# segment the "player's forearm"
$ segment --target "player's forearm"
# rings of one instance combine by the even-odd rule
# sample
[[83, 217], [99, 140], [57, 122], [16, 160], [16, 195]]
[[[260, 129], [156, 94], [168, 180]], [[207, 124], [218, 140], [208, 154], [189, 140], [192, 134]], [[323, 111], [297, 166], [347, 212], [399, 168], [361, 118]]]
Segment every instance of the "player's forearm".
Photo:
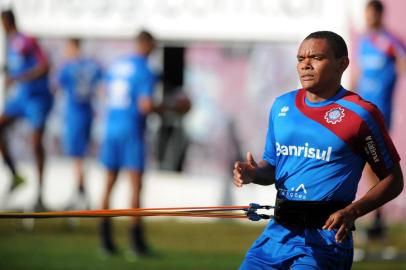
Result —
[[351, 212], [355, 219], [360, 217], [380, 207], [391, 200], [395, 198], [402, 192], [404, 184], [403, 181], [403, 177], [401, 169], [398, 163], [394, 168], [390, 175], [383, 179], [375, 186], [370, 190], [367, 193], [364, 197], [348, 206], [347, 209]]
[[254, 176], [252, 183], [260, 185], [271, 185], [275, 183], [275, 169], [273, 166], [269, 165], [269, 163], [263, 160], [262, 160], [258, 163], [258, 167], [259, 168], [255, 169]]

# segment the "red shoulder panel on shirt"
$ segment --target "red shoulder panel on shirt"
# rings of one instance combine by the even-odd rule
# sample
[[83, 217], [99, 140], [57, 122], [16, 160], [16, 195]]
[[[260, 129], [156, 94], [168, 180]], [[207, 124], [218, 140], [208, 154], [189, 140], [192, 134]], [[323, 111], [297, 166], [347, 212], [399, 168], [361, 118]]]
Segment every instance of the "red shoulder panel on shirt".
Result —
[[364, 147], [367, 141], [360, 143], [360, 134], [364, 135], [366, 139], [369, 135], [371, 140], [375, 141], [367, 124], [358, 114], [351, 110], [335, 103], [320, 107], [309, 107], [305, 102], [306, 90], [300, 89], [296, 97], [296, 106], [306, 116], [322, 125], [333, 133], [348, 145], [348, 146], [354, 153], [363, 157], [369, 162], [374, 162], [374, 171], [380, 172], [378, 171], [386, 172], [386, 170], [382, 155], [379, 151], [374, 152], [375, 158], [375, 163], [372, 155], [368, 156]]
[[343, 99], [354, 103], [358, 105], [367, 111], [373, 118], [375, 122], [378, 126], [381, 132], [384, 139], [386, 145], [389, 149], [390, 153], [398, 159], [397, 161], [401, 160], [400, 159], [393, 143], [389, 136], [385, 123], [384, 119], [381, 113], [377, 107], [373, 104], [369, 102], [364, 100], [357, 94], [353, 92], [349, 91], [348, 90], [346, 94], [343, 98]]

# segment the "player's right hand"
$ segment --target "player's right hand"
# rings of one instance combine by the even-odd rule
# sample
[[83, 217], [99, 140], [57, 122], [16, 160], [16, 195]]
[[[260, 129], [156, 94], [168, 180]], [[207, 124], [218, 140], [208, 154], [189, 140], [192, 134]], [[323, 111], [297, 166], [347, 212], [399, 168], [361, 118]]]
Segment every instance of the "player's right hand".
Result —
[[234, 168], [233, 172], [234, 176], [234, 185], [238, 187], [242, 187], [244, 184], [248, 184], [254, 181], [255, 170], [259, 167], [258, 166], [253, 157], [251, 153], [252, 152], [247, 152], [247, 156], [246, 157], [247, 161], [245, 162], [238, 161], [234, 163]]

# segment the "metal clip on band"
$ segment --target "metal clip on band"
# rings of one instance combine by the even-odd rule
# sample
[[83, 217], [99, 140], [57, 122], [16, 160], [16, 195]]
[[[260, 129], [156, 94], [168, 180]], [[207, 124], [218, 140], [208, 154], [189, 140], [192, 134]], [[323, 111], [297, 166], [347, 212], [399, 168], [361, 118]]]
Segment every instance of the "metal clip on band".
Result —
[[257, 211], [259, 209], [264, 209], [268, 210], [274, 207], [266, 205], [261, 205], [254, 203], [250, 203], [249, 208], [243, 210], [245, 211], [248, 218], [252, 221], [258, 221], [262, 219], [270, 219], [271, 217], [270, 215], [262, 214], [258, 214]]

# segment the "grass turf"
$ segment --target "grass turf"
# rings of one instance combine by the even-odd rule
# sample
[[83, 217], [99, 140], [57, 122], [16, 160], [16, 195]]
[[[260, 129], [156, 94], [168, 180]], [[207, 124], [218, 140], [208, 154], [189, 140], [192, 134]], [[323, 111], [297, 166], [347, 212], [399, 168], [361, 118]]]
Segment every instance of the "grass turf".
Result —
[[[150, 258], [141, 258], [133, 263], [126, 255], [128, 248], [128, 221], [123, 219], [115, 220], [114, 227], [117, 245], [123, 249], [118, 256], [110, 257], [103, 255], [99, 249], [99, 242], [97, 230], [97, 220], [81, 220], [79, 226], [70, 231], [66, 220], [60, 219], [53, 220], [36, 220], [34, 231], [25, 231], [21, 229], [21, 221], [15, 220], [0, 220], [0, 269], [5, 270], [34, 269], [97, 269], [101, 270], [106, 269], [164, 269], [169, 270], [196, 269], [201, 270], [208, 269], [212, 270], [221, 269], [237, 269], [244, 256], [245, 252], [260, 233], [265, 225], [259, 227], [244, 223], [220, 222], [205, 223], [201, 222], [184, 222], [173, 220], [147, 220], [147, 237], [157, 256]], [[367, 261], [360, 263], [355, 263], [352, 269], [406, 269], [406, 261]], [[400, 226], [391, 228], [389, 235], [390, 244], [406, 252], [406, 228]], [[380, 249], [380, 243], [374, 242], [367, 247], [372, 250]]]

